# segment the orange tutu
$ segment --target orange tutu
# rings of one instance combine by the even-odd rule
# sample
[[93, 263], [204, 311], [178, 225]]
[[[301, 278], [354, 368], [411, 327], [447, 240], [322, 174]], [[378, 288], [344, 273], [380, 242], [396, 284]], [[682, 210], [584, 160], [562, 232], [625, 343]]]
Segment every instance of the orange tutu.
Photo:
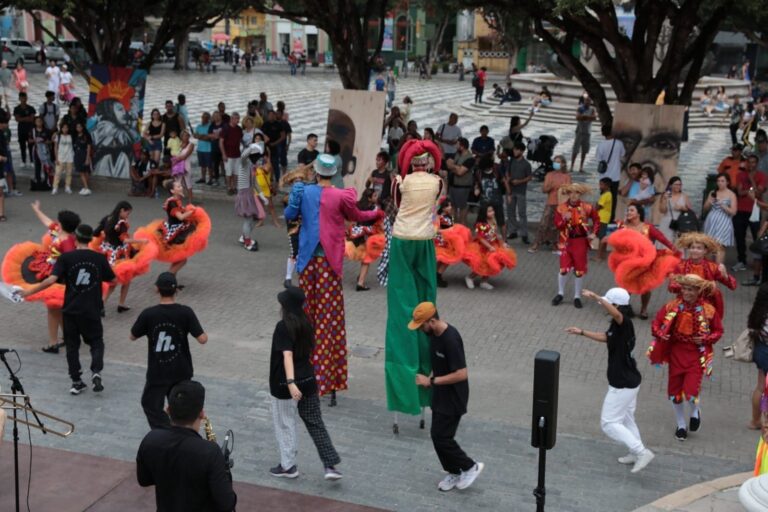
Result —
[[352, 261], [363, 261], [365, 254], [366, 249], [364, 244], [357, 246], [351, 241], [345, 241], [345, 258]]
[[462, 261], [469, 266], [472, 272], [482, 277], [491, 277], [499, 274], [504, 268], [511, 269], [515, 268], [517, 261], [516, 254], [513, 249], [504, 247], [499, 241], [493, 244], [497, 251], [491, 252], [477, 241], [472, 241], [467, 246]]
[[[5, 255], [2, 264], [2, 280], [9, 285], [15, 285], [27, 289], [41, 281], [37, 277], [37, 273], [29, 268], [30, 263], [34, 261], [40, 253], [46, 251], [45, 247], [38, 243], [28, 241], [13, 245]], [[64, 299], [64, 285], [55, 284], [46, 289], [24, 299], [28, 301], [43, 301], [48, 308], [62, 308]]]
[[608, 259], [609, 268], [614, 274], [616, 283], [629, 292], [635, 294], [643, 294], [649, 292], [663, 284], [668, 275], [672, 272], [680, 261], [679, 256], [667, 250], [657, 250], [651, 240], [639, 233], [630, 229], [619, 229], [609, 236], [606, 242], [614, 248]]
[[[136, 239], [148, 240], [145, 244], [131, 244], [131, 256], [127, 257], [119, 258], [113, 263], [112, 267], [119, 284], [124, 285], [129, 283], [136, 277], [148, 273], [150, 269], [152, 261], [157, 257], [158, 251], [158, 247], [155, 241], [143, 231]], [[104, 253], [101, 246], [104, 237], [95, 237], [89, 246], [92, 250]]]
[[439, 230], [439, 238], [435, 238], [436, 258], [439, 263], [448, 265], [452, 265], [461, 262], [465, 254], [467, 247], [471, 240], [471, 231], [464, 225], [457, 224], [449, 228]]
[[[184, 232], [170, 243], [166, 241], [164, 235], [164, 220], [157, 220], [137, 230], [134, 236], [136, 238], [154, 240], [158, 250], [156, 259], [163, 262], [174, 263], [184, 260], [199, 252], [203, 251], [207, 246], [211, 228], [211, 220], [207, 213], [200, 207], [195, 207], [194, 213], [184, 221], [190, 224], [190, 228]], [[187, 205], [186, 209], [191, 208]]]
[[369, 264], [375, 261], [380, 257], [386, 246], [386, 239], [385, 235], [381, 233], [377, 233], [368, 237], [365, 244], [365, 251], [363, 261], [364, 264]]

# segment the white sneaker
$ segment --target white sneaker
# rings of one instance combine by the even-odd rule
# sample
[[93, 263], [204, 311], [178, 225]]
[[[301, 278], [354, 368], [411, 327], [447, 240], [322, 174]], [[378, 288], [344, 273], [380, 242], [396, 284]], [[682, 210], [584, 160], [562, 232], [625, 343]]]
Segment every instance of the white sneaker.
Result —
[[79, 195], [86, 196], [91, 195], [92, 193], [90, 189], [86, 188], [82, 188], [79, 192]]
[[484, 468], [484, 464], [481, 462], [477, 462], [474, 466], [467, 471], [460, 474], [459, 480], [456, 484], [456, 489], [462, 490], [467, 488], [472, 485], [472, 484], [482, 471]]
[[20, 197], [24, 195], [19, 191], [15, 189], [11, 193], [10, 191], [10, 195], [16, 197]]
[[51, 192], [51, 195], [57, 195], [58, 191], [57, 189], [53, 189]]
[[451, 474], [449, 473], [444, 479], [439, 482], [438, 487], [439, 490], [445, 492], [449, 491], [455, 488], [460, 479], [460, 475]]
[[732, 271], [737, 272], [747, 270], [747, 268], [745, 264], [741, 262], [739, 262], [733, 266], [732, 267]]
[[465, 279], [465, 283], [468, 289], [474, 289], [475, 287], [474, 281], [473, 280], [470, 276], [466, 276]]
[[481, 281], [481, 282], [479, 285], [480, 288], [487, 290], [493, 290], [494, 288], [495, 287], [486, 281]]
[[632, 469], [631, 468], [631, 473], [637, 473], [643, 469], [652, 461], [655, 456], [653, 452], [646, 448], [642, 453], [637, 456], [637, 459]]
[[66, 187], [65, 190], [66, 193], [68, 194], [72, 194], [72, 191], [70, 187]]
[[618, 463], [626, 465], [633, 464], [636, 462], [637, 458], [634, 454], [629, 453], [627, 455], [620, 457], [617, 459]]
[[243, 234], [242, 236], [241, 234], [237, 242], [241, 245], [244, 245], [245, 241]]

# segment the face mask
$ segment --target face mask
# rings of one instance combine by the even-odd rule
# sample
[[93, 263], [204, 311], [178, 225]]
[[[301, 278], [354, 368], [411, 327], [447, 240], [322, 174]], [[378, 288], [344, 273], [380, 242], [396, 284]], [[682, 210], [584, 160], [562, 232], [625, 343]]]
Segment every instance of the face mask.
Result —
[[560, 170], [561, 168], [561, 163], [556, 161], [552, 163], [552, 166], [553, 170]]

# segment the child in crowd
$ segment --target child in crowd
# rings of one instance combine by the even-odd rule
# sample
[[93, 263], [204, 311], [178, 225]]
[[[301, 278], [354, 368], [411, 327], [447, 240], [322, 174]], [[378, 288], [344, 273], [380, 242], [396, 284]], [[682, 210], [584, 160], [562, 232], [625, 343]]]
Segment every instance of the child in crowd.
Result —
[[74, 149], [72, 136], [69, 132], [69, 124], [62, 122], [59, 129], [59, 133], [54, 136], [56, 147], [56, 166], [52, 191], [52, 195], [57, 195], [60, 180], [63, 173], [65, 176], [65, 191], [68, 195], [72, 193], [71, 186], [74, 163]]
[[171, 129], [169, 133], [169, 138], [166, 144], [166, 150], [170, 152], [170, 157], [176, 157], [181, 151], [182, 144], [181, 140], [178, 135], [179, 135], [175, 130]]
[[600, 224], [597, 236], [599, 240], [599, 247], [597, 259], [601, 261], [605, 259], [606, 245], [605, 239], [607, 235], [608, 225], [610, 221], [613, 199], [610, 189], [612, 182], [610, 178], [600, 178], [599, 185], [600, 196], [596, 204], [596, 208], [600, 220]]
[[475, 289], [474, 279], [480, 278], [480, 285], [482, 289], [490, 290], [494, 288], [488, 281], [489, 277], [497, 275], [505, 268], [513, 269], [516, 265], [516, 255], [499, 236], [494, 208], [489, 202], [482, 200], [479, 205], [475, 228], [475, 239], [469, 245], [464, 256], [464, 260], [472, 271], [465, 279], [466, 286], [470, 289]]
[[[258, 180], [258, 170], [263, 165], [264, 147], [264, 141], [259, 141], [253, 143], [244, 150], [242, 154], [240, 168], [237, 181], [238, 192], [235, 202], [235, 211], [238, 216], [244, 218], [241, 235], [239, 241], [247, 251], [258, 251], [258, 242], [251, 238], [252, 232], [257, 223], [263, 219], [265, 214], [262, 202], [267, 203], [266, 198]], [[255, 198], [257, 194], [260, 201]]]
[[443, 278], [443, 274], [449, 265], [461, 262], [472, 235], [469, 229], [463, 225], [454, 223], [453, 210], [453, 202], [445, 195], [440, 201], [437, 212], [438, 230], [434, 239], [437, 263], [437, 286], [443, 288], [449, 286]]
[[644, 208], [645, 218], [647, 219], [651, 219], [651, 213], [652, 206], [656, 193], [655, 187], [653, 185], [653, 170], [648, 167], [643, 167], [640, 172], [639, 179], [639, 189], [636, 195], [632, 198], [634, 203], [640, 205]]
[[[262, 154], [255, 163], [256, 182], [265, 200], [267, 209], [272, 219], [273, 224], [277, 227], [281, 226], [276, 214], [273, 201], [273, 197], [276, 192], [272, 179], [273, 171], [268, 154]], [[254, 134], [254, 142], [260, 142], [265, 145], [264, 136], [258, 132]], [[258, 225], [262, 226], [264, 216], [262, 216]]]
[[[379, 257], [383, 249], [385, 241], [382, 235], [381, 223], [377, 220], [359, 222], [350, 226], [347, 233], [347, 257], [352, 260], [361, 262], [361, 266], [355, 291], [367, 291], [371, 289], [365, 284], [370, 264]], [[375, 190], [368, 188], [363, 193], [357, 204], [358, 209], [362, 211], [371, 211], [375, 209], [378, 201], [378, 195]], [[379, 235], [376, 240], [372, 240], [375, 235]]]

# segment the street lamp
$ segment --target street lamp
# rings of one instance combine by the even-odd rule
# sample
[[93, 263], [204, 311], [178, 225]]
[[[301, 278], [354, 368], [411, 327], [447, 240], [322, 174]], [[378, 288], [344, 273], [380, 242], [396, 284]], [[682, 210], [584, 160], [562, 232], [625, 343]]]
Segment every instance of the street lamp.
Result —
[[408, 58], [410, 39], [410, 0], [406, 1], [406, 33], [405, 50], [405, 54], [403, 74], [404, 78], [408, 78]]

